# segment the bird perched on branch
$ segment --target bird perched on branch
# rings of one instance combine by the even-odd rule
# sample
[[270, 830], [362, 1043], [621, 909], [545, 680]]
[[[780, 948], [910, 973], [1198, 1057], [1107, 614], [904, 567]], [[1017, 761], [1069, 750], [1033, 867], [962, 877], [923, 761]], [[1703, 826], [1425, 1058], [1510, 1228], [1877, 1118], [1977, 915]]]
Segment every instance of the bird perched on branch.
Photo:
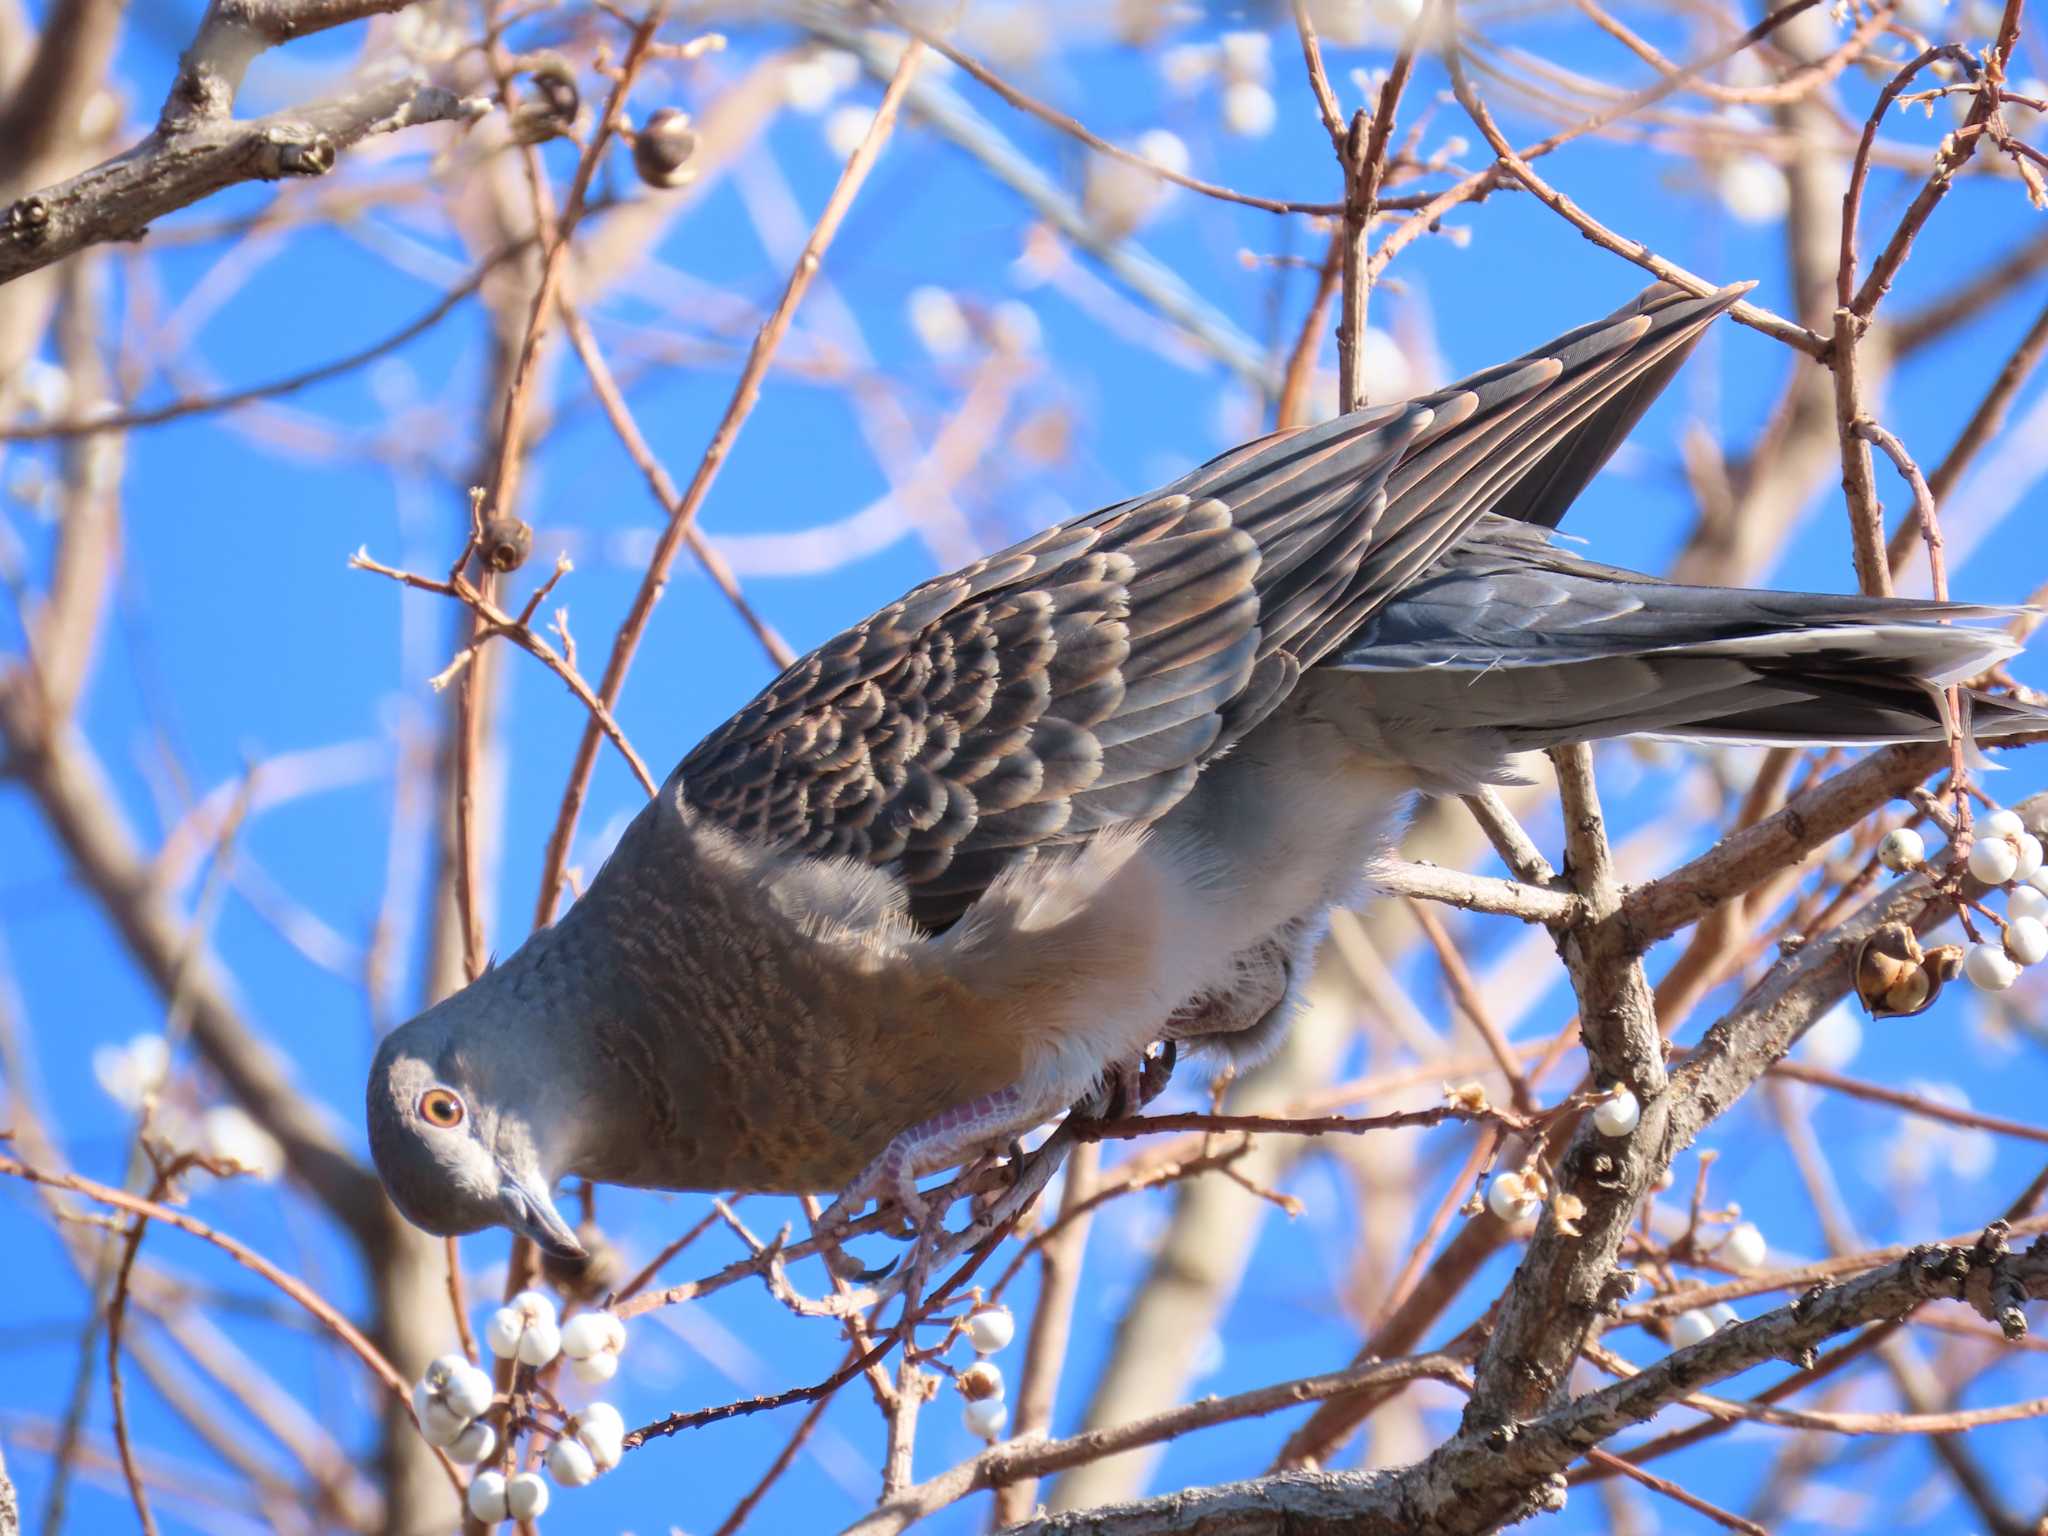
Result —
[[[1968, 626], [1999, 611], [1964, 605], [1682, 586], [1587, 561], [1551, 543], [1549, 532], [1740, 287], [1701, 300], [1660, 284], [1612, 315], [1445, 389], [1243, 445], [1160, 490], [1072, 520], [917, 589], [800, 659], [682, 761], [569, 913], [481, 978], [388, 1036], [367, 1088], [370, 1143], [387, 1191], [411, 1221], [445, 1235], [502, 1223], [564, 1257], [579, 1251], [550, 1194], [562, 1176], [657, 1188], [828, 1191], [919, 1203], [913, 1182], [1073, 1106], [1163, 1039], [1253, 1059], [1274, 1044], [1332, 905], [1356, 900], [1407, 801], [1511, 781], [1511, 754], [1608, 737], [1850, 744], [1941, 738], [1949, 728], [1938, 686], [1974, 676], [2017, 649], [2002, 631]], [[1968, 696], [1982, 736], [2040, 727], [2041, 716], [1990, 695]]]

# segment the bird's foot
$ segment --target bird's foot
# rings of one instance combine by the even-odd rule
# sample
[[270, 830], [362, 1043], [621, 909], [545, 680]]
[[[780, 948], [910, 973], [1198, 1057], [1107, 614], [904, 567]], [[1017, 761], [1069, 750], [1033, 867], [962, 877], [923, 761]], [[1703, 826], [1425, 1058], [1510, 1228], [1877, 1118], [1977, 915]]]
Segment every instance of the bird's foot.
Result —
[[819, 1219], [823, 1231], [849, 1224], [869, 1197], [879, 1201], [892, 1195], [913, 1232], [923, 1229], [930, 1214], [927, 1202], [916, 1186], [918, 1173], [949, 1166], [1013, 1129], [1025, 1108], [1022, 1093], [1013, 1087], [978, 1097], [898, 1134]]
[[1177, 1060], [1177, 1046], [1171, 1039], [1158, 1043], [1156, 1054], [1149, 1053], [1117, 1063], [1106, 1069], [1100, 1082], [1075, 1108], [1089, 1119], [1106, 1120], [1123, 1119], [1137, 1114], [1163, 1091], [1170, 1078]]

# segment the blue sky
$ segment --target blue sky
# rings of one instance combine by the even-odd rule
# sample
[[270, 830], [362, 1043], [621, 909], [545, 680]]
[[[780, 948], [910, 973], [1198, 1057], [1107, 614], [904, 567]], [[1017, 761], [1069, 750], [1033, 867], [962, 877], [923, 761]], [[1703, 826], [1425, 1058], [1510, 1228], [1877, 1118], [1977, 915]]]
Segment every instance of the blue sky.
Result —
[[[423, 844], [393, 830], [395, 734], [430, 718], [426, 679], [448, 659], [446, 608], [346, 567], [355, 548], [422, 570], [446, 569], [479, 436], [483, 319], [468, 306], [391, 358], [258, 412], [194, 417], [129, 438], [121, 583], [83, 723], [144, 841], [161, 841], [179, 796], [234, 781], [247, 761], [353, 743], [339, 784], [256, 815], [239, 845], [259, 884], [226, 897], [214, 938], [248, 1012], [360, 1148], [359, 1087], [376, 1036], [361, 988], [286, 942], [260, 894], [273, 883], [354, 951]], [[1252, 407], [1224, 370], [1177, 347], [1083, 255], [1077, 284], [1035, 282], [1019, 261], [1029, 215], [965, 155], [914, 124], [899, 133], [840, 234], [785, 359], [848, 345], [847, 315], [923, 444], [956, 410], [973, 361], [934, 359], [907, 318], [911, 291], [937, 284], [971, 305], [1026, 304], [1040, 328], [997, 450], [955, 492], [980, 546], [1147, 488], [1230, 444]], [[268, 207], [273, 190], [244, 187], [166, 221], [150, 244], [105, 264], [113, 302], [140, 324], [211, 292], [218, 302], [152, 369], [136, 403], [288, 374], [402, 326], [462, 272], [461, 248], [430, 214], [394, 209], [284, 240], [249, 268], [221, 268], [223, 243], [175, 241], [178, 230]], [[754, 308], [774, 301], [791, 251], [757, 233], [785, 205], [800, 239], [839, 170], [817, 118], [790, 111], [668, 230], [653, 272], [604, 301], [595, 316], [644, 430], [680, 480], [695, 462], [728, 396]], [[118, 1181], [131, 1123], [94, 1081], [92, 1048], [161, 1029], [164, 1013], [19, 791], [0, 784], [0, 931], [41, 1096], [80, 1170]], [[1500, 360], [1622, 302], [1646, 279], [1524, 196], [1503, 194], [1445, 220], [1471, 237], [1423, 239], [1396, 263], [1373, 316], [1412, 348], [1418, 386]], [[1723, 322], [1566, 525], [1602, 560], [1661, 571], [1693, 523], [1676, 445], [1693, 423], [1736, 448], [1751, 442], [1796, 359], [1783, 346]], [[1334, 198], [1335, 179], [1288, 34], [1273, 34], [1277, 129], [1258, 139], [1225, 132], [1212, 93], [1172, 97], [1150, 59], [1091, 35], [1023, 77], [1118, 141], [1164, 125], [1185, 139], [1198, 175], [1265, 194]], [[658, 510], [565, 358], [556, 426], [526, 486], [538, 550], [517, 591], [567, 548], [577, 564], [558, 591], [593, 674], [631, 595]], [[1358, 1335], [1333, 1298], [1355, 1238], [1342, 1177], [1310, 1158], [1294, 1180], [1308, 1213], [1270, 1221], [1200, 1391], [1229, 1392], [1348, 1361]], [[847, 516], [890, 491], [845, 388], [779, 368], [702, 512], [712, 536], [796, 532]], [[839, 1359], [836, 1336], [744, 1286], [639, 1330], [613, 1392], [629, 1423], [823, 1376]], [[1898, 1117], [1869, 1104], [1814, 1097], [1803, 1108], [1841, 1176], [1840, 1197], [1869, 1242], [1926, 1238], [1982, 1224], [2033, 1176], [2038, 1147], [1942, 1144], [1924, 1179], [1899, 1174]], [[1759, 281], [1758, 301], [1789, 313], [1781, 226], [1738, 222], [1681, 162], [1636, 145], [1580, 144], [1545, 165], [1587, 208], [1702, 275]], [[685, 564], [662, 601], [624, 695], [620, 718], [658, 775], [771, 675], [761, 651], [713, 587]], [[20, 1188], [0, 1193], [14, 1304], [0, 1330], [0, 1433], [27, 1510], [41, 1509], [47, 1467], [20, 1432], [62, 1412], [86, 1303], [56, 1240]], [[1242, 262], [1240, 251], [1318, 257], [1321, 238], [1267, 214], [1179, 194], [1136, 239], [1259, 347], [1291, 342], [1311, 276]], [[556, 1508], [575, 1530], [709, 1529], [778, 1451], [796, 1418], [788, 1409], [652, 1447]], [[1959, 986], [1928, 1016], [1866, 1026], [1850, 1071], [1886, 1083], [1953, 1082], [1983, 1111], [2039, 1121], [2044, 1058]], [[493, 860], [499, 951], [521, 938], [581, 713], [552, 678], [507, 653], [506, 813]], [[177, 1235], [153, 1234], [144, 1250], [214, 1298], [208, 1312], [355, 1447], [366, 1445], [361, 1374], [252, 1278]], [[1931, 465], [2042, 298], [2036, 280], [1909, 365], [1890, 385], [1881, 416]], [[745, 576], [750, 601], [800, 651], [933, 571], [926, 544], [908, 535], [823, 573]], [[765, 1509], [762, 1530], [836, 1529], [873, 1494], [881, 1427], [864, 1393], [848, 1391]], [[2035, 235], [2039, 219], [2009, 180], [1965, 179], [1919, 241], [1891, 304], [1907, 311]], [[1737, 1198], [1783, 1252], [1819, 1252], [1821, 1236], [1760, 1097], [1714, 1126], [1716, 1196]], [[305, 1209], [260, 1186], [198, 1183], [192, 1208], [352, 1304], [361, 1293], [345, 1249]], [[1070, 1429], [1166, 1205], [1129, 1200], [1099, 1223], [1056, 1429]], [[1959, 1530], [1969, 1523], [1918, 1444], [1873, 1461], [1857, 1446], [1820, 1481], [1898, 1530]], [[2047, 580], [2041, 488], [2032, 481], [1950, 574], [1958, 596], [2012, 604]], [[118, 63], [131, 121], [147, 122], [200, 6], [181, 0], [135, 12]], [[1156, 1475], [1162, 1489], [1257, 1472], [1294, 1420], [1281, 1415], [1178, 1442]], [[1822, 491], [1767, 579], [1827, 591], [1852, 586], [1840, 496]], [[1743, 1431], [1659, 1466], [1705, 1496], [1740, 1507], [1776, 1443]], [[1603, 786], [1622, 834], [1667, 815], [1673, 762], [1610, 749]], [[285, 102], [361, 45], [358, 28], [260, 61], [243, 110]], [[701, 1197], [605, 1194], [601, 1211], [642, 1257], [701, 1212]], [[2020, 1512], [2048, 1501], [2036, 1426], [1971, 1437]], [[1082, 152], [952, 75], [963, 95], [1065, 188], [1079, 184]], [[607, 751], [573, 860], [592, 869], [639, 791]], [[785, 35], [746, 34], [706, 71], [649, 92], [695, 109]], [[139, 1439], [202, 1472], [221, 1467], [146, 1387], [134, 1394]], [[1531, 26], [1521, 36], [1573, 66], [1644, 77], [1586, 28]], [[949, 1395], [930, 1409], [917, 1469], [928, 1476], [973, 1450]], [[128, 1529], [118, 1485], [89, 1476], [75, 1490], [71, 1531]], [[1408, 100], [1431, 114], [1425, 148], [1471, 130], [1428, 64]], [[1973, 1384], [1972, 1404], [2040, 1394], [2042, 1371], [2017, 1354]], [[1468, 1144], [1450, 1131], [1417, 1135], [1433, 1201]], [[1497, 919], [1454, 924], [1482, 970], [1520, 937]], [[1888, 233], [1913, 184], [1879, 173], [1865, 228]], [[1516, 1035], [1546, 1037], [1570, 1010], [1561, 987], [1529, 1003]], [[629, 362], [636, 340], [713, 346], [708, 363]], [[14, 501], [6, 525], [41, 572], [51, 531]], [[248, 1529], [216, 1512], [163, 1500], [165, 1530]], [[1993, 792], [2011, 801], [2048, 783], [2048, 757], [2000, 773]], [[1446, 1318], [1445, 1337], [1506, 1281], [1509, 1252]], [[1604, 1530], [1607, 1513], [1588, 1491], [1549, 1530]], [[1403, 971], [1433, 1021], [1449, 1017], [1433, 967]], [[1950, 504], [1961, 528], [2007, 484], [1986, 477]], [[1351, 68], [1385, 67], [1385, 49], [1332, 50], [1348, 106]], [[978, 1530], [986, 1504], [969, 1500], [930, 1529]], [[1929, 146], [1944, 126], [1914, 116], [1887, 131]], [[426, 170], [425, 135], [378, 171]], [[1057, 461], [1031, 452], [1025, 427], [1070, 443]], [[19, 613], [0, 606], [0, 647], [20, 652]], [[1658, 1501], [1662, 1529], [1695, 1530], [1698, 1517]], [[494, 1235], [466, 1245], [479, 1270], [501, 1260]], [[606, 173], [620, 196], [643, 196], [620, 158]], [[10, 445], [6, 481], [48, 453]], [[416, 944], [390, 994], [415, 999]], [[1725, 990], [1696, 1015], [1688, 1040], [1731, 999]], [[1879, 468], [1887, 508], [1906, 504], [1897, 480]], [[1858, 117], [1875, 88], [1854, 80], [1847, 95]], [[107, 1428], [103, 1382], [86, 1423]], [[1783, 1529], [1829, 1529], [1822, 1509]], [[203, 1070], [177, 1063], [209, 1103]], [[1555, 847], [1554, 812], [1532, 826]]]

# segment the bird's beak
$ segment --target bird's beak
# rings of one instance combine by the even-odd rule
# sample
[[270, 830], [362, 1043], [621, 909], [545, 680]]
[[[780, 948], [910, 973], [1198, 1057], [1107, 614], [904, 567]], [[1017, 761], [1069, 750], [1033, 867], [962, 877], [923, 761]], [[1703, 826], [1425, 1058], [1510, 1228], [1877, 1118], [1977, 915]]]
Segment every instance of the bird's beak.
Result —
[[546, 1253], [561, 1260], [581, 1260], [587, 1257], [587, 1252], [556, 1209], [548, 1192], [535, 1181], [523, 1178], [501, 1164], [500, 1200], [505, 1211], [506, 1223], [511, 1229], [530, 1238]]

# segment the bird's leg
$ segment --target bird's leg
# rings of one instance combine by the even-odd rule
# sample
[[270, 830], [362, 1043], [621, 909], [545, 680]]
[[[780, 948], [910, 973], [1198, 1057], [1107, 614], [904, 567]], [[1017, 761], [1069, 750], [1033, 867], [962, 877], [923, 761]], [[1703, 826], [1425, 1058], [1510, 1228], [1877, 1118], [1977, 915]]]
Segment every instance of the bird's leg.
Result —
[[1295, 1013], [1293, 981], [1298, 963], [1316, 930], [1300, 918], [1235, 957], [1234, 976], [1225, 984], [1188, 1000], [1167, 1020], [1164, 1030], [1167, 1040], [1198, 1042], [1197, 1048], [1214, 1049], [1242, 1067], [1262, 1061], [1283, 1036]]
[[820, 1221], [825, 1226], [849, 1221], [866, 1199], [893, 1196], [913, 1226], [922, 1226], [928, 1212], [914, 1181], [920, 1172], [949, 1165], [1014, 1129], [1026, 1108], [1021, 1091], [1013, 1086], [980, 1096], [899, 1133], [838, 1198]]

